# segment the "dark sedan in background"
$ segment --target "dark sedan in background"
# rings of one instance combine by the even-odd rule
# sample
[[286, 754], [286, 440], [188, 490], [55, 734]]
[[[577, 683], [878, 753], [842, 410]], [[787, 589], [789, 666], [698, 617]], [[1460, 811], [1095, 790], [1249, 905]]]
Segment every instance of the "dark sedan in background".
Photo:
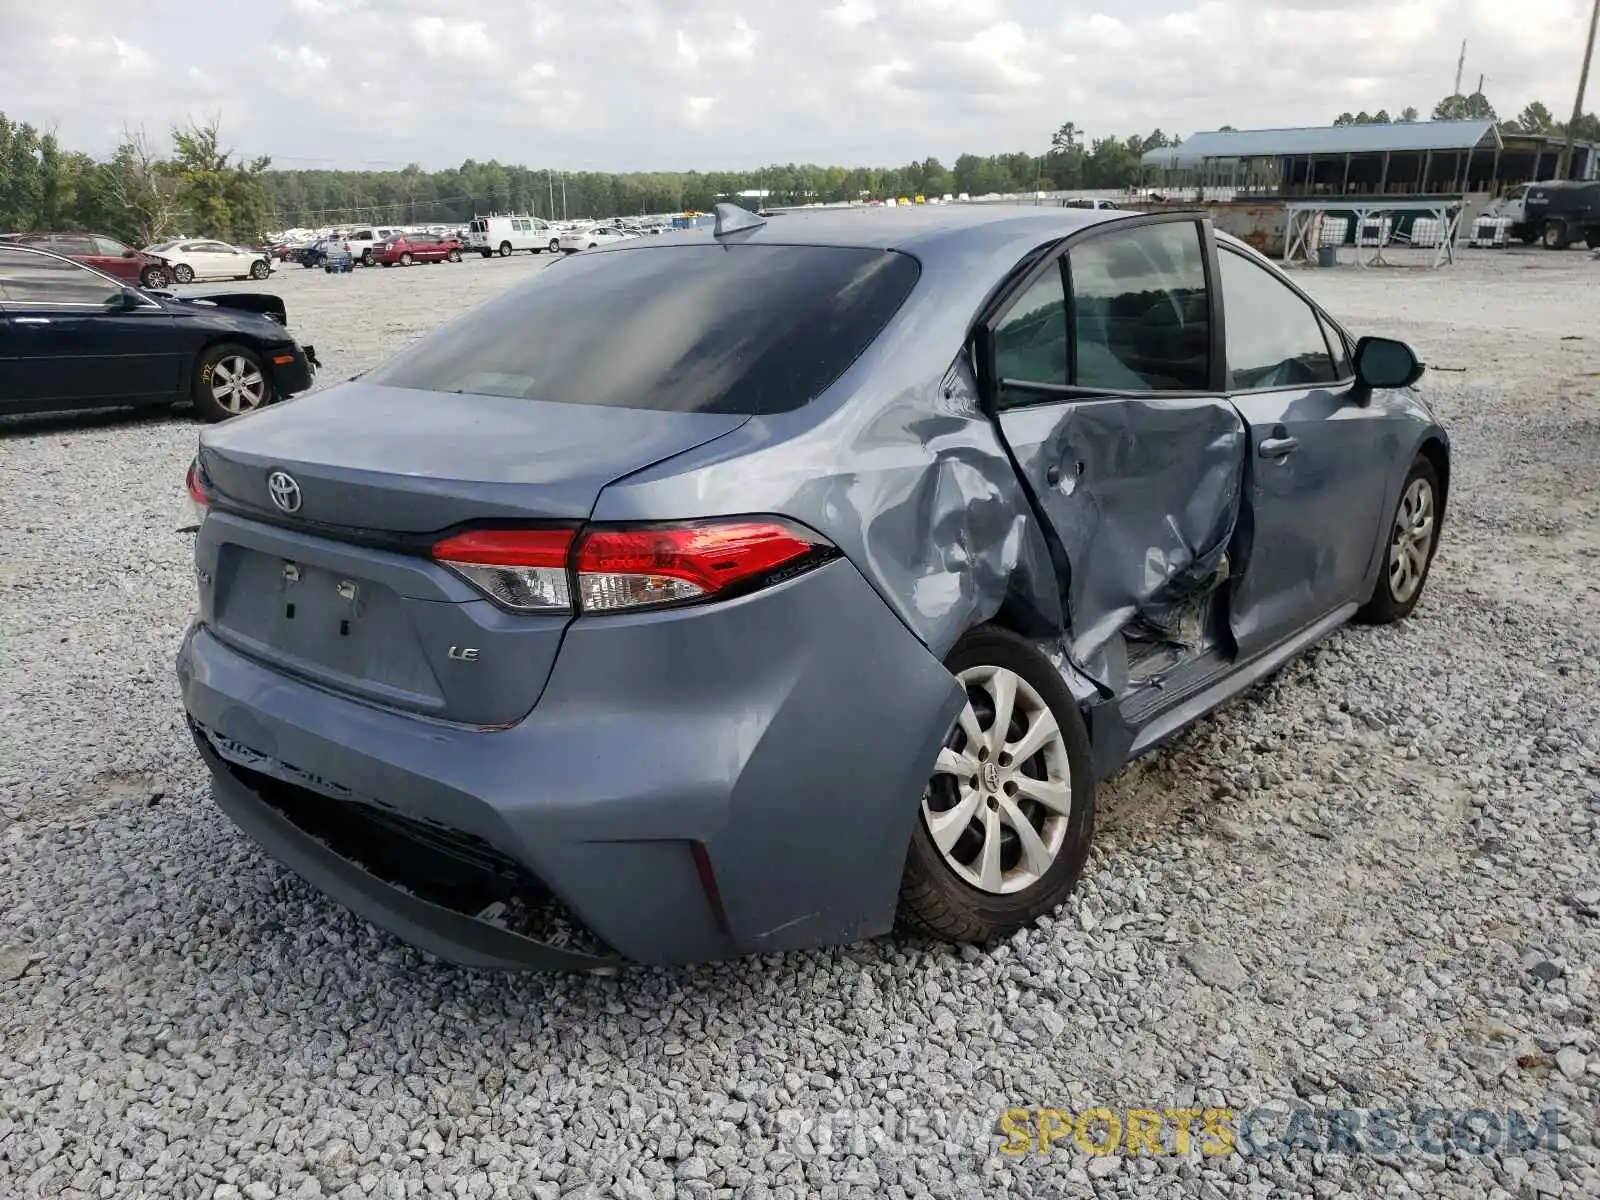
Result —
[[286, 309], [277, 297], [260, 294], [220, 295], [179, 299], [160, 292], [144, 291], [55, 253], [12, 243], [0, 243], [0, 414], [170, 403], [189, 399], [200, 417], [213, 422], [256, 409], [310, 387], [316, 365], [313, 348], [299, 346], [286, 327]]

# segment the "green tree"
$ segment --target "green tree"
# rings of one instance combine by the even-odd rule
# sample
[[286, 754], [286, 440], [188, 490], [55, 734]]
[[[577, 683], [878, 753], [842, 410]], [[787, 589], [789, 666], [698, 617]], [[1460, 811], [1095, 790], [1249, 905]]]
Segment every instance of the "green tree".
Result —
[[1420, 118], [1419, 110], [1412, 106], [1408, 106], [1402, 109], [1398, 119], [1402, 123], [1416, 123]]
[[221, 149], [218, 119], [212, 118], [204, 123], [192, 122], [186, 127], [173, 129], [174, 153], [172, 168], [179, 182], [178, 200], [196, 232], [217, 238], [234, 241], [258, 238], [264, 230], [269, 205], [264, 175], [271, 161], [264, 155], [248, 162], [233, 161], [233, 151]]
[[1475, 92], [1470, 95], [1454, 94], [1446, 97], [1436, 104], [1431, 117], [1435, 120], [1496, 120], [1496, 113], [1486, 97], [1480, 92]]

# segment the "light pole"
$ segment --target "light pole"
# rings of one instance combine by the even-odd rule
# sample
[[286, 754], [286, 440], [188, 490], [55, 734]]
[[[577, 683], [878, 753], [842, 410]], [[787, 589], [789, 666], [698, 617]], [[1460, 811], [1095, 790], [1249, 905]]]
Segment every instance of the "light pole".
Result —
[[552, 219], [554, 219], [555, 210], [554, 199], [553, 174], [551, 170], [547, 168], [547, 188], [549, 195], [549, 200], [550, 204], [549, 211]]
[[1595, 0], [1592, 10], [1572, 116], [1567, 126], [1564, 144], [1558, 163], [1556, 179], [1566, 179], [1569, 175], [1574, 149], [1575, 127], [1583, 115], [1583, 100], [1593, 52], [1597, 26], [1600, 22], [1600, 0]]
[[[564, 222], [568, 219], [566, 188], [565, 185], [565, 171], [562, 174], [562, 218]], [[1600, 0], [1596, 1], [1600, 4]]]

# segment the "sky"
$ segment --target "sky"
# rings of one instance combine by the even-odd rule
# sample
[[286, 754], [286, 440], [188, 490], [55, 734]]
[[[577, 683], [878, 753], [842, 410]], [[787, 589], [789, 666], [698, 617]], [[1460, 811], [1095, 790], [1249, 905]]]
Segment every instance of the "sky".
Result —
[[[219, 116], [225, 145], [283, 168], [440, 168], [471, 158], [571, 170], [733, 170], [786, 161], [891, 166], [931, 156], [1046, 149], [1053, 130], [1069, 119], [1092, 136], [1330, 123], [1341, 110], [1417, 107], [1425, 115], [1452, 87], [1462, 39], [1468, 40], [1464, 91], [1485, 74], [1485, 92], [1504, 116], [1541, 97], [1559, 117], [1571, 112], [1590, 0], [1126, 0], [1101, 6], [1044, 0], [264, 0], [0, 0], [0, 113], [54, 130], [65, 146], [104, 155], [130, 126], [161, 136], [176, 122]], [[1588, 106], [1600, 110], [1600, 78]]]

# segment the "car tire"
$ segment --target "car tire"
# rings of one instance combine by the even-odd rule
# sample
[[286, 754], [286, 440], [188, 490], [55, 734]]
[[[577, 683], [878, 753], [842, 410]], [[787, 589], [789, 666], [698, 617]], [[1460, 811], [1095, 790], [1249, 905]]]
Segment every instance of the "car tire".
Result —
[[207, 422], [217, 422], [261, 408], [270, 403], [273, 397], [271, 378], [260, 356], [248, 347], [233, 343], [221, 343], [206, 348], [197, 360], [192, 389], [192, 398], [196, 412]]
[[186, 264], [179, 263], [173, 269], [173, 278], [175, 282], [182, 284], [187, 284], [193, 282], [195, 275], [193, 269]]
[[370, 267], [374, 265], [374, 259], [371, 249], [365, 249], [362, 254], [360, 261], [363, 266]]
[[399, 256], [399, 265], [409, 267], [413, 261], [411, 254], [407, 252]]
[[508, 242], [502, 242], [499, 247], [499, 254], [502, 258], [509, 257], [512, 252], [512, 245]]
[[548, 244], [548, 249], [550, 253], [558, 253], [560, 250], [560, 246], [559, 239], [552, 238]]
[[450, 250], [447, 256], [448, 261], [454, 263], [458, 263], [462, 261], [462, 254], [457, 250]]
[[1564, 250], [1569, 247], [1571, 240], [1569, 232], [1565, 223], [1561, 221], [1550, 221], [1544, 226], [1541, 239], [1545, 248], [1555, 250]]
[[1358, 611], [1355, 619], [1362, 624], [1389, 624], [1405, 618], [1413, 611], [1421, 597], [1438, 544], [1442, 514], [1439, 479], [1433, 463], [1424, 455], [1418, 455], [1407, 474], [1391, 521], [1382, 564], [1371, 596]]
[[[1096, 786], [1086, 726], [1074, 697], [1050, 661], [1026, 639], [997, 626], [982, 626], [963, 635], [946, 659], [946, 666], [967, 688], [968, 702], [940, 754], [916, 816], [899, 895], [899, 924], [908, 931], [950, 942], [983, 944], [1002, 938], [1058, 907], [1074, 889], [1086, 863], [1093, 834]], [[1009, 698], [1011, 719], [998, 737], [994, 733], [997, 711]], [[1015, 763], [1003, 747], [1025, 744], [1026, 761]], [[1026, 840], [1018, 834], [1019, 821], [1031, 831]]]
[[141, 286], [150, 289], [158, 289], [165, 288], [169, 282], [167, 274], [163, 268], [151, 266], [146, 268], [141, 272], [140, 279]]
[[270, 271], [270, 266], [265, 262], [259, 260], [252, 264], [249, 274], [249, 277], [254, 280], [263, 280], [269, 277]]
[[1586, 245], [1593, 250], [1600, 250], [1600, 226], [1591, 225], [1584, 228], [1583, 232]]

